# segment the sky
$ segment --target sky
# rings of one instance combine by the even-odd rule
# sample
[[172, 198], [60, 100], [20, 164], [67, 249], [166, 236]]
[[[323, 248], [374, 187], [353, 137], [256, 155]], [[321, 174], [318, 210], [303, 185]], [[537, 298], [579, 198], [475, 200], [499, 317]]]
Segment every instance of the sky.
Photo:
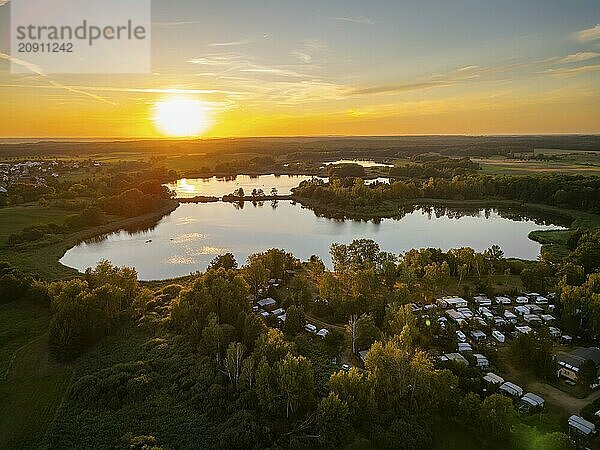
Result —
[[56, 75], [35, 71], [21, 75], [11, 75], [8, 35], [10, 2], [0, 2], [0, 34], [0, 137], [168, 137], [153, 120], [157, 104], [178, 97], [192, 100], [203, 107], [203, 137], [315, 135], [505, 134], [600, 133], [600, 0], [320, 0], [232, 0], [210, 1], [186, 0], [152, 0], [152, 73], [132, 75]]

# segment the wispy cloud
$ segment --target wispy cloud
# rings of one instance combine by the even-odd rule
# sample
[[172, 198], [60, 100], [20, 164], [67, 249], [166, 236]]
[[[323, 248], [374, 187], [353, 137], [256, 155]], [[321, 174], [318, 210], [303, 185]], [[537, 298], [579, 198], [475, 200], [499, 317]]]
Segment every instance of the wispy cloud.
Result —
[[306, 52], [299, 50], [295, 50], [290, 53], [290, 54], [297, 59], [304, 63], [308, 63], [312, 61], [312, 55]]
[[576, 32], [574, 35], [575, 39], [581, 42], [589, 42], [594, 41], [600, 39], [600, 24], [598, 24], [593, 27]]
[[600, 53], [594, 52], [577, 52], [579, 53], [572, 54], [558, 60], [557, 62], [564, 64], [580, 62], [590, 60], [599, 57]]
[[86, 96], [98, 101], [115, 106], [116, 104], [104, 98], [89, 92], [59, 83], [49, 78], [42, 68], [34, 64], [11, 56], [0, 52], [0, 58], [22, 67], [28, 70], [32, 73], [42, 78], [55, 88], [61, 89], [76, 94]]
[[248, 45], [256, 42], [262, 39], [268, 39], [270, 35], [266, 34], [261, 35], [263, 36], [242, 39], [230, 41], [219, 42], [209, 43], [208, 46], [211, 47], [232, 47]]
[[249, 44], [255, 41], [251, 39], [244, 39], [243, 40], [231, 41], [227, 42], [223, 42], [211, 43], [207, 45], [210, 47], [225, 47], [240, 46]]
[[173, 28], [183, 26], [195, 25], [199, 25], [204, 24], [204, 22], [198, 21], [174, 21], [170, 22], [152, 22], [152, 25], [155, 26], [165, 28]]
[[547, 75], [559, 77], [564, 77], [573, 76], [586, 73], [599, 72], [600, 70], [600, 63], [595, 65], [589, 65], [577, 67], [548, 69], [544, 71], [537, 73], [543, 75]]
[[[304, 78], [309, 78], [308, 74], [300, 72], [294, 69], [299, 65], [265, 65], [254, 62], [253, 58], [234, 52], [227, 52], [225, 53], [213, 53], [189, 60], [188, 62], [195, 65], [210, 66], [214, 68], [221, 68], [222, 72], [216, 76], [219, 77], [230, 73], [246, 74], [261, 74], [281, 77]], [[304, 69], [308, 66], [302, 66]]]
[[374, 22], [369, 18], [363, 15], [359, 16], [347, 16], [335, 17], [334, 19], [338, 21], [342, 21], [359, 24], [368, 25], [374, 25]]
[[361, 95], [384, 94], [392, 94], [425, 89], [449, 86], [455, 83], [452, 81], [448, 80], [446, 81], [428, 81], [424, 82], [410, 83], [391, 85], [373, 86], [365, 88], [359, 88], [350, 92], [351, 95]]
[[230, 66], [233, 64], [241, 63], [245, 62], [245, 57], [238, 53], [211, 53], [213, 54], [208, 54], [201, 57], [191, 59], [186, 62], [197, 65], [216, 66]]
[[327, 44], [321, 40], [311, 39], [306, 40], [302, 41], [300, 48], [294, 50], [290, 52], [291, 56], [297, 59], [306, 64], [312, 62], [315, 56], [324, 52], [327, 48]]
[[274, 67], [260, 66], [256, 66], [248, 68], [240, 69], [240, 72], [251, 73], [258, 73], [274, 75], [287, 77], [302, 78], [306, 77], [306, 75], [292, 70], [283, 69]]

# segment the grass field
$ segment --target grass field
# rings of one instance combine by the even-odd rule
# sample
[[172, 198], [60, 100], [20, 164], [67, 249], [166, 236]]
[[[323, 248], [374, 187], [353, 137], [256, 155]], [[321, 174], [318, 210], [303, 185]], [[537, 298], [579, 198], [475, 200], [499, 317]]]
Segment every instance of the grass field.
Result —
[[39, 444], [51, 422], [69, 384], [71, 376], [70, 368], [53, 362], [49, 359], [46, 333], [49, 320], [49, 309], [34, 303], [15, 302], [0, 306], [0, 365], [1, 369], [0, 378], [0, 448], [21, 449], [35, 448]]
[[0, 247], [5, 245], [9, 236], [14, 233], [21, 231], [25, 227], [36, 225], [51, 223], [61, 224], [69, 213], [64, 210], [53, 208], [48, 208], [37, 205], [28, 205], [24, 206], [19, 206], [4, 208], [0, 208]]
[[16, 351], [34, 339], [39, 337], [45, 333], [48, 327], [50, 318], [50, 314], [49, 310], [46, 306], [32, 302], [13, 302], [0, 305], [0, 341], [3, 345], [0, 345], [0, 380], [2, 380]]
[[534, 153], [538, 156], [542, 154], [556, 159], [550, 161], [536, 160], [528, 160], [508, 159], [503, 156], [498, 156], [486, 158], [473, 158], [473, 160], [479, 163], [482, 167], [483, 173], [491, 174], [510, 175], [533, 175], [541, 173], [577, 174], [582, 175], [600, 175], [600, 151], [563, 150], [561, 149], [536, 149]]
[[[171, 212], [178, 206], [178, 202], [170, 201], [165, 203], [163, 207], [152, 213], [127, 219], [114, 220], [104, 225], [90, 228], [74, 233], [58, 236], [20, 248], [11, 249], [7, 248], [0, 248], [0, 261], [5, 260], [28, 273], [32, 273], [43, 278], [53, 280], [72, 277], [78, 274], [77, 270], [65, 266], [59, 263], [60, 259], [68, 249], [76, 245], [83, 240], [139, 224], [158, 220]], [[34, 216], [30, 216], [31, 224], [36, 220]], [[3, 225], [7, 229], [11, 229], [10, 225]], [[0, 212], [5, 211], [0, 208]]]

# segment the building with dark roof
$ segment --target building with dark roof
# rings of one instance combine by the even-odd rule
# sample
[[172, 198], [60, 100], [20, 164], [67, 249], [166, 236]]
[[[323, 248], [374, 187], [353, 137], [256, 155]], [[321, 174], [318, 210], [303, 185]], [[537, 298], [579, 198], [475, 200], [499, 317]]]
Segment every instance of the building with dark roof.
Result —
[[574, 382], [578, 381], [579, 372], [582, 365], [587, 361], [592, 361], [596, 368], [596, 380], [589, 386], [593, 389], [600, 386], [600, 348], [596, 347], [579, 347], [569, 352], [560, 352], [556, 354], [557, 374], [560, 377], [566, 378]]

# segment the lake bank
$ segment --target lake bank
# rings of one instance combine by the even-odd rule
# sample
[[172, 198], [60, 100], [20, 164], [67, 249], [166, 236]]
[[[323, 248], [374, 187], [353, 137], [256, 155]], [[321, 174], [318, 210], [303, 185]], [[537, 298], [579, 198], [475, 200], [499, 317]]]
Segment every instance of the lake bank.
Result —
[[281, 248], [304, 260], [313, 255], [319, 256], [330, 266], [329, 250], [332, 243], [348, 243], [355, 239], [371, 239], [379, 243], [383, 250], [399, 254], [414, 248], [432, 247], [446, 249], [468, 246], [480, 252], [495, 244], [501, 245], [508, 257], [535, 261], [542, 246], [527, 237], [530, 232], [537, 229], [556, 230], [562, 228], [515, 212], [502, 213], [492, 208], [472, 208], [468, 210], [427, 205], [408, 208], [391, 218], [369, 220], [328, 217], [319, 214], [304, 206], [294, 202], [212, 202], [203, 204], [182, 203], [176, 211], [145, 228], [132, 231], [124, 230], [85, 241], [68, 251], [61, 260], [62, 264], [81, 270], [94, 265], [100, 260], [107, 259], [116, 264], [136, 267], [142, 280], [159, 280], [187, 275], [191, 272], [204, 271], [211, 260], [219, 254], [232, 252], [241, 266], [250, 254], [273, 248]]

